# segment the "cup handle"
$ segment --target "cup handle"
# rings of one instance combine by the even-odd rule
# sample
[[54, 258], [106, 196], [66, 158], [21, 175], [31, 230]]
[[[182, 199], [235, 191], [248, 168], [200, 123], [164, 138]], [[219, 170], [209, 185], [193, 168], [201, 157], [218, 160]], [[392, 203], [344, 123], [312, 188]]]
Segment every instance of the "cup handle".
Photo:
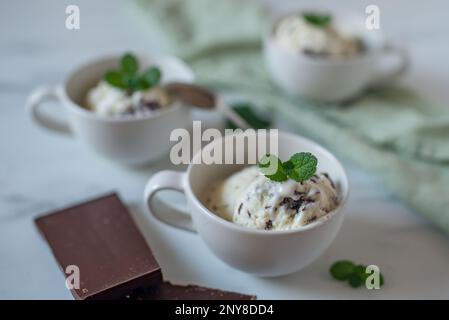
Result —
[[165, 190], [175, 190], [184, 193], [184, 187], [186, 178], [186, 174], [183, 172], [164, 170], [153, 175], [147, 183], [144, 192], [144, 201], [150, 214], [151, 214], [160, 221], [168, 225], [196, 233], [195, 227], [194, 229], [190, 214], [173, 208], [167, 205], [162, 201], [154, 197], [158, 191]]
[[390, 44], [386, 44], [382, 49], [380, 56], [380, 60], [384, 59], [388, 57], [392, 57], [396, 56], [398, 60], [397, 64], [387, 70], [379, 70], [377, 76], [375, 76], [370, 86], [371, 87], [384, 87], [390, 85], [397, 80], [406, 73], [409, 68], [410, 64], [410, 60], [409, 56], [407, 52], [404, 48], [396, 46]]
[[26, 107], [28, 112], [31, 116], [34, 122], [43, 127], [52, 131], [67, 135], [71, 134], [71, 130], [69, 124], [65, 121], [56, 118], [44, 113], [40, 109], [41, 105], [46, 101], [57, 101], [62, 102], [63, 90], [61, 86], [43, 86], [35, 89], [30, 95], [27, 100]]

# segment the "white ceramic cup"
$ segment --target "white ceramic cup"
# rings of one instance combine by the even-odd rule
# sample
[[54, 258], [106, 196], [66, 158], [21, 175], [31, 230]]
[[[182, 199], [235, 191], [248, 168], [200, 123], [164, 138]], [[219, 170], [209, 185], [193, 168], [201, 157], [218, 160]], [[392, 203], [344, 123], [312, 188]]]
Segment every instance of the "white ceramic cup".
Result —
[[[172, 130], [178, 128], [187, 128], [191, 126], [190, 112], [187, 107], [177, 104], [149, 115], [117, 117], [104, 116], [98, 115], [82, 107], [87, 91], [95, 86], [107, 70], [116, 69], [119, 64], [120, 54], [95, 60], [76, 68], [68, 77], [64, 84], [53, 86], [42, 86], [35, 89], [28, 98], [27, 108], [34, 122], [45, 128], [61, 134], [70, 135], [74, 134], [90, 147], [102, 155], [114, 161], [128, 165], [141, 165], [157, 159], [168, 153], [170, 146], [169, 137]], [[162, 83], [173, 81], [193, 82], [194, 78], [192, 71], [185, 63], [175, 57], [140, 55], [139, 62], [142, 68], [152, 65], [158, 66], [162, 73]], [[65, 121], [42, 109], [44, 102], [50, 100], [57, 100], [62, 106], [66, 114]]]
[[[242, 271], [261, 276], [277, 276], [292, 273], [301, 269], [312, 262], [321, 255], [332, 242], [339, 230], [344, 216], [344, 208], [349, 192], [349, 181], [344, 169], [337, 159], [329, 152], [314, 142], [299, 136], [287, 133], [279, 133], [279, 155], [281, 159], [287, 159], [295, 152], [311, 152], [318, 157], [318, 172], [326, 171], [340, 188], [340, 202], [337, 208], [323, 218], [299, 229], [284, 231], [268, 230], [257, 230], [241, 226], [225, 220], [208, 210], [201, 201], [203, 193], [213, 184], [245, 166], [243, 165], [217, 164], [193, 164], [202, 154], [195, 155], [186, 172], [168, 171], [162, 171], [155, 174], [147, 183], [144, 193], [144, 200], [150, 213], [162, 222], [175, 227], [192, 231], [196, 231], [215, 255], [229, 265]], [[177, 190], [185, 194], [188, 205], [189, 213], [183, 212], [167, 205], [155, 196], [157, 192], [166, 189]], [[210, 150], [217, 144], [228, 143], [234, 136], [230, 135], [208, 144], [203, 150]]]
[[275, 37], [274, 32], [280, 20], [291, 14], [282, 16], [271, 23], [264, 35], [264, 55], [268, 71], [276, 84], [287, 93], [313, 100], [328, 102], [338, 102], [350, 99], [360, 93], [368, 87], [386, 86], [397, 80], [408, 68], [408, 56], [404, 49], [387, 43], [380, 30], [368, 30], [365, 25], [365, 17], [354, 15], [334, 13], [333, 20], [337, 29], [359, 36], [367, 48], [366, 52], [353, 58], [329, 59], [309, 56], [300, 52], [296, 53], [291, 52], [282, 47]]

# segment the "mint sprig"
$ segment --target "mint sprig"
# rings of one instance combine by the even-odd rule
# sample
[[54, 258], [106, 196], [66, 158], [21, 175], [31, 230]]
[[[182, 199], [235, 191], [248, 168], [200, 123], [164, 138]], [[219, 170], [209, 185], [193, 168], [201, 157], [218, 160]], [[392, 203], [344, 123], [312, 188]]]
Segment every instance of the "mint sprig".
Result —
[[280, 159], [273, 155], [267, 154], [259, 160], [259, 167], [264, 175], [271, 180], [280, 182], [285, 181], [289, 178], [298, 182], [303, 182], [311, 178], [315, 174], [318, 161], [316, 157], [308, 151], [294, 154], [287, 162], [282, 162]]
[[259, 167], [262, 173], [268, 178], [274, 181], [280, 182], [284, 181], [288, 179], [287, 175], [284, 170], [282, 163], [279, 158], [274, 155], [266, 154], [268, 155], [263, 156], [259, 161]]
[[[370, 275], [366, 271], [367, 266], [361, 264], [357, 265], [351, 261], [345, 260], [341, 260], [336, 262], [332, 265], [330, 269], [330, 273], [335, 280], [342, 281], [347, 281], [350, 286], [354, 288], [357, 288], [364, 284]], [[379, 277], [379, 283], [381, 287], [384, 283], [384, 279], [382, 274], [380, 272]]]
[[355, 265], [353, 262], [345, 260], [341, 260], [343, 261], [338, 261], [333, 264], [330, 269], [330, 272], [332, 276], [336, 279], [340, 281], [345, 281], [349, 279], [349, 278], [352, 274], [355, 267]]
[[303, 13], [303, 18], [304, 18], [306, 22], [317, 27], [323, 28], [328, 26], [331, 22], [332, 18], [331, 16], [327, 14], [309, 13]]
[[140, 75], [138, 73], [139, 67], [139, 63], [136, 57], [130, 53], [126, 53], [120, 58], [119, 70], [110, 70], [105, 73], [104, 78], [105, 81], [112, 86], [131, 92], [148, 89], [155, 86], [160, 82], [161, 72], [159, 68], [152, 66], [148, 68]]
[[123, 76], [120, 72], [113, 70], [109, 70], [111, 71], [107, 71], [104, 76], [104, 80], [111, 85], [122, 89], [126, 89], [127, 87], [125, 84], [125, 82]]
[[122, 57], [120, 61], [120, 66], [122, 73], [132, 75], [137, 73], [139, 66], [138, 61], [136, 57], [130, 53], [125, 53]]
[[159, 82], [161, 77], [161, 73], [160, 69], [154, 66], [151, 67], [145, 70], [142, 76], [143, 80], [151, 86], [156, 86]]
[[292, 156], [286, 165], [288, 174], [290, 178], [296, 181], [302, 182], [307, 180], [315, 174], [316, 170], [317, 162], [317, 158], [312, 154], [308, 152], [307, 153], [301, 152], [303, 153], [297, 153]]

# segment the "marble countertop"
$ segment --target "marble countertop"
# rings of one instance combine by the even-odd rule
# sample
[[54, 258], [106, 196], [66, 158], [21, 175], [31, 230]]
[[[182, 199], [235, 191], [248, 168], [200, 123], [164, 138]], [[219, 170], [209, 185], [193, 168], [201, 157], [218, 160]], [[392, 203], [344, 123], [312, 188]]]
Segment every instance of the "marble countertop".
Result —
[[[322, 257], [301, 272], [284, 277], [267, 279], [254, 277], [232, 269], [214, 257], [197, 235], [170, 228], [155, 221], [145, 213], [142, 201], [143, 187], [151, 174], [168, 166], [164, 161], [141, 169], [124, 168], [87, 151], [77, 140], [58, 136], [42, 130], [33, 125], [25, 112], [24, 105], [27, 95], [36, 85], [44, 83], [59, 83], [74, 65], [101, 54], [126, 50], [164, 52], [163, 42], [137, 19], [131, 7], [120, 1], [19, 1], [4, 3], [0, 13], [0, 165], [0, 299], [72, 299], [64, 284], [64, 279], [48, 248], [35, 229], [33, 217], [116, 189], [131, 210], [163, 269], [165, 278], [174, 282], [191, 283], [234, 291], [257, 294], [259, 298], [327, 299], [394, 298], [449, 298], [449, 238], [384, 190], [375, 178], [349, 163], [345, 163], [352, 181], [353, 191], [347, 209], [347, 218], [335, 241]], [[381, 25], [391, 36], [404, 42], [410, 50], [415, 66], [404, 81], [435, 101], [448, 104], [449, 66], [446, 62], [449, 55], [449, 42], [443, 41], [449, 32], [449, 24], [445, 16], [449, 8], [449, 3], [442, 1], [411, 2], [403, 1], [377, 1], [381, 9]], [[342, 258], [380, 266], [387, 281], [381, 290], [352, 289], [330, 278], [328, 270], [331, 263]], [[81, 11], [81, 29], [76, 31], [65, 30], [65, 6], [78, 3]], [[364, 11], [364, 1], [347, 1], [344, 7]], [[183, 200], [178, 194], [171, 194], [178, 202]], [[317, 5], [323, 6], [332, 2], [319, 1]]]

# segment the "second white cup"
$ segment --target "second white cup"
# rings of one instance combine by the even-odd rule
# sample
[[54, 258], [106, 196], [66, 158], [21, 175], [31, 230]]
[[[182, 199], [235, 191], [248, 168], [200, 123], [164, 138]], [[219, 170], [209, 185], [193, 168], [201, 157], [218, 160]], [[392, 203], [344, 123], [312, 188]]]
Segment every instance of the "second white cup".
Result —
[[[95, 86], [107, 70], [115, 69], [119, 63], [120, 55], [115, 55], [90, 62], [77, 68], [68, 77], [64, 84], [53, 86], [42, 86], [34, 90], [29, 97], [27, 103], [27, 108], [34, 122], [40, 126], [62, 135], [74, 135], [79, 138], [92, 149], [104, 156], [119, 163], [127, 165], [140, 165], [148, 163], [157, 159], [168, 153], [170, 147], [169, 138], [173, 129], [180, 128], [189, 128], [191, 124], [190, 112], [188, 107], [176, 104], [158, 112], [138, 117], [116, 117], [100, 116], [82, 107], [87, 91]], [[162, 84], [171, 81], [193, 82], [194, 78], [192, 71], [185, 63], [174, 57], [161, 57], [145, 55], [139, 55], [139, 61], [142, 67], [157, 65], [162, 71]], [[42, 109], [44, 102], [55, 99], [61, 106], [66, 116], [66, 121], [61, 119]]]

